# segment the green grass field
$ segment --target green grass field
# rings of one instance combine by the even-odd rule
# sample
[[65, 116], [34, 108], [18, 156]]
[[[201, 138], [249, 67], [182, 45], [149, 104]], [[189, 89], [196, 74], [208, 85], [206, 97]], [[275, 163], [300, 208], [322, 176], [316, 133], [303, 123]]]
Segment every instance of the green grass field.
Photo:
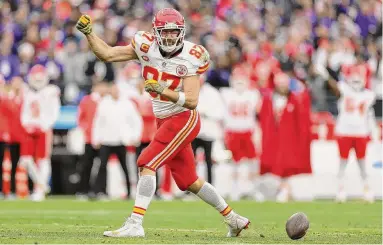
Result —
[[[337, 204], [330, 202], [298, 203], [279, 204], [266, 202], [261, 204], [248, 201], [235, 202], [230, 205], [238, 212], [250, 218], [252, 223], [249, 229], [243, 232], [239, 238], [226, 238], [226, 228], [220, 215], [212, 208], [199, 201], [188, 202], [176, 201], [168, 202], [154, 201], [149, 208], [144, 223], [146, 238], [142, 239], [104, 238], [102, 234], [104, 230], [119, 228], [126, 216], [130, 213], [133, 203], [120, 201], [102, 202], [81, 202], [65, 199], [55, 199], [40, 203], [35, 203], [28, 201], [0, 201], [0, 243], [106, 243], [181, 243], [185, 244], [205, 243], [229, 243], [315, 243], [382, 244], [382, 203], [366, 204], [359, 202], [353, 202], [345, 204]], [[288, 238], [285, 232], [285, 223], [289, 216], [298, 211], [306, 212], [310, 220], [310, 228], [308, 234], [302, 239], [298, 241], [293, 241]]]

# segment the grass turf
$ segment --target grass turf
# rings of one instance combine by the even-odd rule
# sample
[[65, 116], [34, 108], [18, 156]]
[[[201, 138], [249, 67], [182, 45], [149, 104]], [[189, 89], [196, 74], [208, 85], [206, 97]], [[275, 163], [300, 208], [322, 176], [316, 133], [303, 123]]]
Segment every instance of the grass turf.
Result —
[[[214, 209], [200, 201], [190, 202], [175, 201], [169, 202], [153, 201], [147, 213], [144, 225], [147, 237], [143, 239], [117, 238], [104, 238], [102, 234], [104, 230], [119, 228], [132, 209], [133, 203], [124, 201], [101, 202], [82, 202], [66, 199], [53, 199], [40, 203], [35, 203], [28, 201], [0, 201], [0, 243], [99, 243], [184, 243], [217, 243], [221, 244], [226, 243], [315, 243], [382, 244], [382, 203], [366, 204], [359, 202], [354, 202], [343, 204], [337, 204], [330, 202], [296, 203], [280, 204], [268, 202], [264, 203], [258, 203], [247, 201], [234, 202], [230, 205], [239, 213], [251, 219], [252, 223], [249, 229], [243, 232], [239, 238], [225, 238], [227, 231], [221, 217]], [[310, 228], [308, 234], [302, 239], [298, 241], [293, 241], [288, 238], [285, 232], [285, 223], [289, 216], [298, 211], [306, 212], [310, 221]]]

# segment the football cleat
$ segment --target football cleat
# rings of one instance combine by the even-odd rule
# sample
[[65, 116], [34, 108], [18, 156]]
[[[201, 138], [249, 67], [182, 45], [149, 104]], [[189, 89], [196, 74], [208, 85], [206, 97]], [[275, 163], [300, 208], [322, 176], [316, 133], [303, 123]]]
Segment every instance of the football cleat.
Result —
[[247, 229], [250, 223], [250, 222], [248, 219], [237, 214], [232, 211], [233, 213], [234, 214], [230, 215], [230, 218], [225, 218], [224, 222], [227, 224], [229, 230], [227, 234], [227, 237], [238, 237], [240, 234], [242, 230]]
[[337, 194], [335, 200], [338, 203], [343, 203], [347, 201], [347, 195], [345, 191], [344, 190], [340, 190]]
[[364, 192], [364, 194], [363, 198], [365, 202], [372, 203], [375, 201], [374, 194], [370, 189], [366, 189]]
[[129, 217], [124, 223], [122, 227], [116, 230], [112, 231], [106, 231], [102, 234], [107, 237], [145, 237], [145, 233], [141, 222], [138, 221], [133, 219], [134, 218]]

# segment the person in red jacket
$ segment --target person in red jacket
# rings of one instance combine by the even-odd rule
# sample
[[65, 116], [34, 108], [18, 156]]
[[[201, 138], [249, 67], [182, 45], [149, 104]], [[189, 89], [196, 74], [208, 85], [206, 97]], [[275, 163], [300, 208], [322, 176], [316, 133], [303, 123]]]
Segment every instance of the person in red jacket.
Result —
[[262, 134], [261, 174], [271, 173], [281, 178], [281, 182], [277, 199], [280, 202], [287, 202], [290, 195], [290, 187], [288, 183], [289, 177], [304, 173], [311, 173], [311, 168], [307, 159], [306, 147], [302, 147], [302, 144], [307, 144], [308, 142], [306, 138], [307, 134], [302, 132], [308, 131], [308, 124], [307, 120], [303, 120], [301, 117], [308, 114], [304, 107], [308, 104], [297, 94], [289, 91], [289, 76], [284, 73], [280, 73], [275, 76], [275, 92], [264, 95], [262, 106], [259, 116]]
[[81, 128], [85, 136], [85, 150], [80, 166], [79, 172], [80, 178], [80, 182], [78, 186], [77, 193], [77, 198], [86, 198], [90, 190], [90, 186], [89, 181], [94, 159], [98, 156], [98, 149], [94, 148], [91, 141], [93, 122], [98, 104], [100, 100], [107, 92], [107, 86], [105, 82], [101, 82], [93, 85], [92, 91], [90, 95], [85, 96], [81, 101], [79, 105], [77, 122], [79, 128]]
[[[21, 143], [26, 134], [26, 133], [21, 123], [21, 118], [20, 120], [23, 97], [23, 89], [25, 86], [23, 79], [20, 77], [14, 77], [11, 82], [10, 89], [8, 96], [8, 106], [7, 110], [8, 114], [9, 132], [9, 136], [10, 136], [8, 145], [11, 159], [12, 166], [11, 173], [11, 194], [7, 197], [12, 200], [15, 196], [16, 190], [16, 171], [18, 163], [20, 159], [20, 149]], [[33, 183], [30, 180], [30, 189], [32, 190]]]
[[2, 172], [3, 168], [2, 166], [4, 158], [7, 143], [9, 140], [8, 118], [7, 112], [8, 102], [5, 81], [2, 75], [0, 75], [0, 195], [2, 195], [2, 184], [3, 180], [2, 177], [3, 173]]

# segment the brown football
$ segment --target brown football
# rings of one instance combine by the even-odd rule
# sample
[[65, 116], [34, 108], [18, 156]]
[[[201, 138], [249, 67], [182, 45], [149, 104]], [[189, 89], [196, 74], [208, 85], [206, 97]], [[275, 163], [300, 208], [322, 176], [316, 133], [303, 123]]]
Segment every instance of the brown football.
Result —
[[302, 238], [306, 233], [309, 228], [309, 221], [307, 217], [304, 213], [300, 212], [294, 214], [287, 220], [286, 225], [286, 231], [288, 235], [291, 239], [296, 240]]

